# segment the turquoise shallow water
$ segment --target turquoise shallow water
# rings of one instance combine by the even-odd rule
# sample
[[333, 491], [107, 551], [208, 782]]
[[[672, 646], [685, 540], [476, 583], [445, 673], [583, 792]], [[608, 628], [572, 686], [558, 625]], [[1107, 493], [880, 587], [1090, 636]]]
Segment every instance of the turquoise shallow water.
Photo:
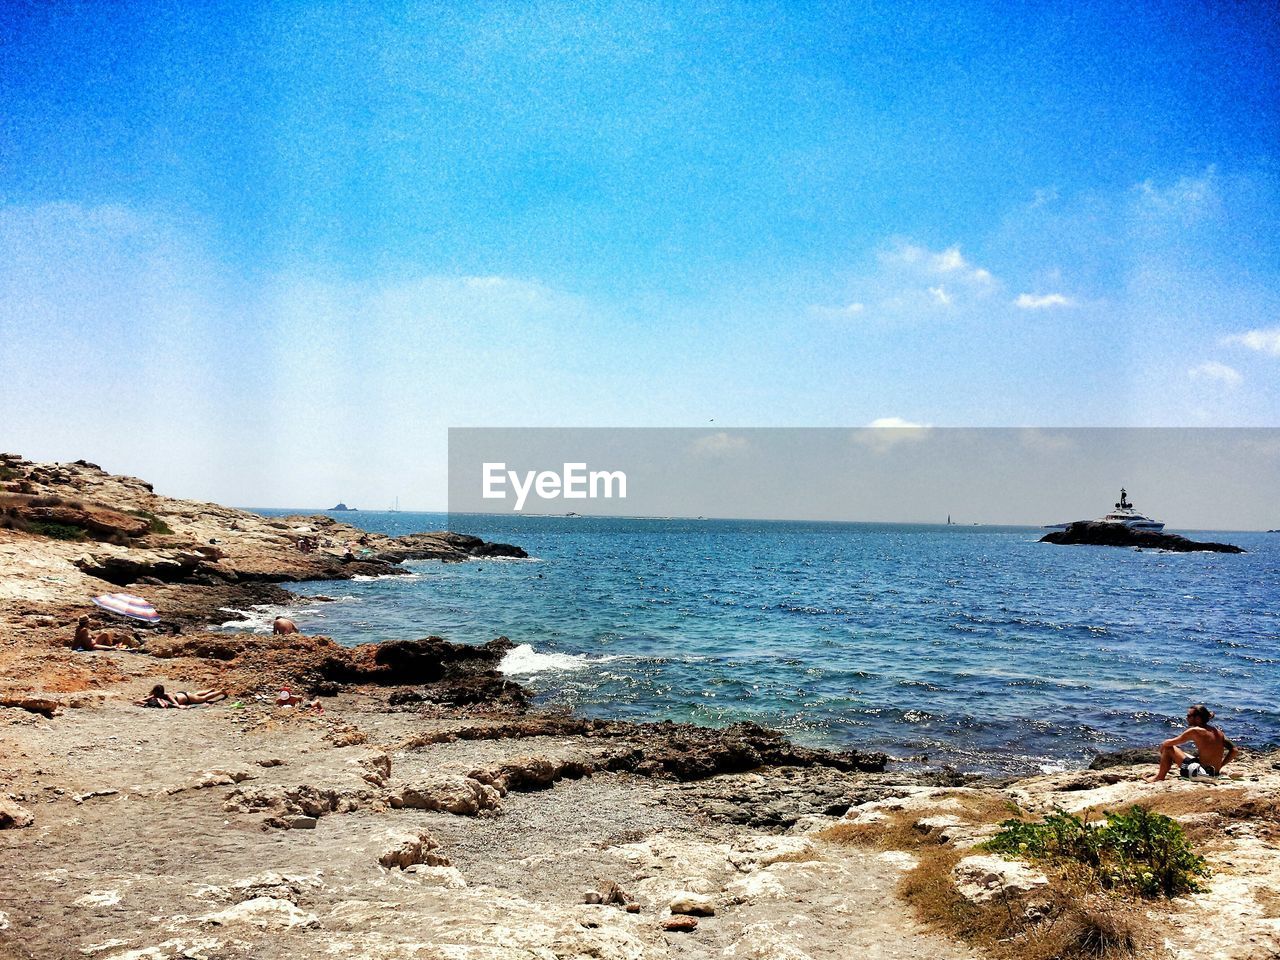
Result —
[[[482, 642], [503, 633], [521, 646], [504, 666], [547, 701], [601, 716], [725, 723], [747, 718], [773, 726], [806, 743], [863, 746], [973, 769], [1016, 772], [1086, 763], [1095, 751], [1148, 743], [1167, 735], [1192, 700], [1206, 700], [1234, 738], [1253, 745], [1280, 742], [1280, 534], [1196, 534], [1241, 544], [1247, 555], [1179, 554], [1038, 544], [1040, 529], [734, 521], [671, 521], [453, 516], [454, 529], [523, 545], [536, 560], [412, 564], [414, 577], [300, 585], [295, 617], [303, 629], [352, 643], [438, 634], [462, 642]], [[446, 526], [445, 514], [358, 512], [341, 518], [371, 530], [400, 533]], [[306, 602], [311, 593], [342, 598], [336, 603]]]

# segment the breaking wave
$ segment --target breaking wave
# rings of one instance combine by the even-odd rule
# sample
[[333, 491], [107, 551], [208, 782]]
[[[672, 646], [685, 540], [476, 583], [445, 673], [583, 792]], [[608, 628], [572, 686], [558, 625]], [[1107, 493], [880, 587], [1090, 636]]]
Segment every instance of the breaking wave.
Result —
[[561, 653], [539, 653], [529, 644], [521, 644], [509, 651], [499, 665], [499, 672], [510, 675], [529, 675], [552, 671], [569, 671], [582, 669], [591, 665], [622, 659], [617, 656], [592, 657]]

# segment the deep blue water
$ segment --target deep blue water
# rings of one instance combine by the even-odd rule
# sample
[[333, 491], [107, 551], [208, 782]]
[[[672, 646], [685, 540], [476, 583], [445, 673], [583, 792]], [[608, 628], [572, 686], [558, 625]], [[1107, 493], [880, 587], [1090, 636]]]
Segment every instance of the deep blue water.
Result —
[[[745, 718], [776, 727], [803, 742], [866, 747], [971, 769], [1016, 771], [1085, 764], [1096, 750], [1143, 744], [1168, 735], [1191, 701], [1207, 701], [1233, 738], [1254, 745], [1280, 741], [1280, 535], [1253, 533], [1196, 534], [1241, 544], [1247, 555], [1183, 554], [1038, 544], [1040, 529], [737, 521], [662, 521], [577, 518], [453, 517], [454, 529], [523, 545], [536, 560], [412, 564], [414, 577], [300, 585], [295, 617], [302, 629], [352, 643], [438, 634], [462, 642], [483, 642], [502, 633], [523, 646], [505, 666], [549, 703], [564, 704], [593, 715], [722, 724]], [[395, 534], [446, 526], [444, 514], [358, 512], [339, 516], [368, 529]], [[314, 593], [342, 598], [336, 603], [305, 602]]]

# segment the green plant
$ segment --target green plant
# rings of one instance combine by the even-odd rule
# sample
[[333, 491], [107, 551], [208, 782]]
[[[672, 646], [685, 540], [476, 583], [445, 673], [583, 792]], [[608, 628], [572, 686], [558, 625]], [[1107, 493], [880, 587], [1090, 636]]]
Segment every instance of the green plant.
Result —
[[1147, 896], [1163, 895], [1170, 897], [1200, 889], [1197, 878], [1209, 875], [1205, 859], [1195, 854], [1181, 826], [1172, 819], [1136, 805], [1125, 811], [1107, 815], [1105, 822], [1092, 823], [1060, 810], [1036, 823], [1014, 820], [1004, 821], [1001, 831], [985, 844], [986, 848], [1003, 854], [1031, 859], [1079, 863], [1090, 870], [1105, 888], [1125, 887]]
[[169, 535], [174, 533], [173, 529], [162, 519], [149, 511], [139, 509], [126, 511], [128, 514], [149, 520], [149, 532], [162, 535]]
[[1194, 852], [1181, 827], [1176, 821], [1140, 806], [1132, 806], [1128, 811], [1111, 815], [1104, 830], [1108, 844], [1114, 850], [1119, 869], [1118, 878], [1122, 883], [1136, 887], [1144, 896], [1152, 896], [1162, 893], [1166, 896], [1174, 896], [1199, 889], [1196, 878], [1209, 875], [1205, 859]]
[[78, 527], [54, 522], [35, 520], [29, 520], [26, 528], [32, 533], [54, 539], [71, 541], [85, 539], [85, 531]]
[[19, 478], [20, 474], [9, 466], [0, 466], [0, 482], [10, 481]]
[[987, 843], [988, 848], [997, 852], [1034, 859], [1067, 859], [1095, 868], [1100, 866], [1102, 861], [1101, 837], [1098, 830], [1091, 827], [1080, 818], [1060, 810], [1038, 823], [1015, 820], [1003, 821], [1001, 831]]

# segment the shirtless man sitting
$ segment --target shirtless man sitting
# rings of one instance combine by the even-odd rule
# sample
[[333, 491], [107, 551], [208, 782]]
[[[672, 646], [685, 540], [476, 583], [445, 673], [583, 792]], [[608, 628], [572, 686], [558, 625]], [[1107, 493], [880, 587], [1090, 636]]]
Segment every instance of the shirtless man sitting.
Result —
[[290, 619], [283, 617], [277, 617], [273, 623], [273, 634], [278, 635], [284, 635], [299, 634], [300, 632], [295, 623]]
[[[1143, 778], [1149, 782], [1163, 781], [1174, 764], [1178, 764], [1180, 776], [1188, 779], [1200, 776], [1215, 778], [1221, 775], [1222, 768], [1237, 756], [1238, 750], [1235, 744], [1227, 738], [1221, 729], [1210, 724], [1215, 714], [1202, 704], [1195, 704], [1187, 712], [1187, 729], [1177, 736], [1164, 741], [1160, 748], [1160, 765], [1157, 773]], [[1194, 742], [1198, 752], [1192, 753], [1180, 749], [1179, 745]]]

